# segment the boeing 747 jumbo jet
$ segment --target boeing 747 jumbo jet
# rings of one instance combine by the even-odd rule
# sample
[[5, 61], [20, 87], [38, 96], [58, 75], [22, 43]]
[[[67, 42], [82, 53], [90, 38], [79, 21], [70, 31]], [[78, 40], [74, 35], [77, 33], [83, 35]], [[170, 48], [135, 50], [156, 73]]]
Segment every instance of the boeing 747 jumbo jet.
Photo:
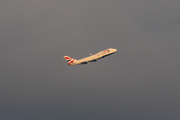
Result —
[[95, 62], [100, 59], [110, 55], [116, 52], [118, 50], [116, 49], [110, 48], [108, 49], [107, 49], [93, 55], [90, 53], [91, 56], [78, 60], [75, 59], [68, 56], [64, 56], [65, 59], [68, 63], [68, 65], [73, 65], [86, 64], [91, 62]]

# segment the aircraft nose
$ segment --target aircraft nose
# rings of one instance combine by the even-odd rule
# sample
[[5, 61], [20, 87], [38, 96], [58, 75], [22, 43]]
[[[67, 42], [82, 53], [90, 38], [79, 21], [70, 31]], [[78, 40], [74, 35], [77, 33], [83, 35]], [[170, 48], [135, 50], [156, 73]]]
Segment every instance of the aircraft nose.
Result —
[[115, 53], [117, 50], [118, 49], [114, 49]]

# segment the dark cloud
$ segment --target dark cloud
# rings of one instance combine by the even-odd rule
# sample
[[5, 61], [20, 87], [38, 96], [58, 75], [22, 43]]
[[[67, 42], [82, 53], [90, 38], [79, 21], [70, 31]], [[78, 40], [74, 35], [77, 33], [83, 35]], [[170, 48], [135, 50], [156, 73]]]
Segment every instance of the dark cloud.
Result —
[[[180, 17], [179, 13], [180, 9], [178, 0], [156, 0], [147, 1], [139, 0], [135, 1], [131, 0], [113, 1], [104, 0], [103, 2], [94, 0], [89, 1], [85, 0], [33, 0], [29, 1], [17, 0], [4, 0], [0, 2], [0, 13], [1, 19], [0, 26], [0, 40], [1, 38], [0, 50], [1, 56], [0, 83], [0, 119], [5, 120], [10, 120], [14, 119], [23, 120], [42, 119], [46, 120], [53, 119], [78, 119], [96, 120], [103, 119], [129, 119], [137, 120], [141, 119], [150, 120], [167, 120], [171, 119], [175, 120], [179, 120], [180, 102], [179, 94], [180, 64], [179, 47]], [[98, 62], [85, 65], [73, 66], [68, 66], [63, 57], [65, 54], [78, 59], [88, 56], [91, 52], [93, 54], [109, 47], [119, 49], [115, 54]]]

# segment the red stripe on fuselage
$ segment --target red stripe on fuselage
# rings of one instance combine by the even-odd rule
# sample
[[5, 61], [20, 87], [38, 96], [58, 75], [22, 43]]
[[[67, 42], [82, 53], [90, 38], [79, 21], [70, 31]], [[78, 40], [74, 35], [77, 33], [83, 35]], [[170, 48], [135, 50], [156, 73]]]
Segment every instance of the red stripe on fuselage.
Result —
[[109, 49], [107, 50], [102, 51], [104, 52], [111, 51]]

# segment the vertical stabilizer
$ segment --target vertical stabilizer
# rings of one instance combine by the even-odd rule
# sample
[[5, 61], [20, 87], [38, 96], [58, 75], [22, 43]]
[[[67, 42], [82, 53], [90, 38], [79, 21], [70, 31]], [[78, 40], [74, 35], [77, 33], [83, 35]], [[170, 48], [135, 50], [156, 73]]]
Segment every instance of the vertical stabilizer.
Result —
[[68, 65], [72, 65], [74, 62], [75, 61], [77, 60], [68, 56], [64, 56], [64, 58], [68, 63]]

